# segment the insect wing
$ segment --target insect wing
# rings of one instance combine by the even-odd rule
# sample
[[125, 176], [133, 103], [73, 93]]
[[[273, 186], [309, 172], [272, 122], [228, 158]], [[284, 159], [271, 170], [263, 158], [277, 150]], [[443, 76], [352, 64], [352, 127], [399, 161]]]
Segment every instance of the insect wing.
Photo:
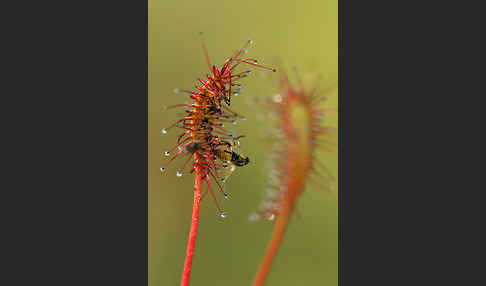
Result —
[[240, 138], [243, 136], [236, 136], [238, 137], [233, 136], [233, 141], [232, 139], [233, 143], [232, 141], [231, 151], [236, 152], [234, 153], [240, 154]]
[[227, 167], [221, 167], [218, 171], [218, 176], [221, 181], [222, 185], [224, 186], [227, 180], [231, 175], [236, 168], [236, 166], [230, 162], [229, 161], [225, 163], [227, 164], [223, 164]]
[[233, 145], [233, 152], [238, 153], [236, 154], [240, 154], [240, 142], [239, 140], [235, 140], [235, 141]]

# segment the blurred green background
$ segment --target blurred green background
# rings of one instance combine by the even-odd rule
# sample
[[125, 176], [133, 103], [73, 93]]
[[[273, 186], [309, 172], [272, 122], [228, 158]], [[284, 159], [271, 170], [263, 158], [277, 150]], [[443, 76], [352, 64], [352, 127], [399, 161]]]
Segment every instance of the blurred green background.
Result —
[[[317, 86], [326, 86], [329, 82], [337, 80], [338, 62], [338, 19], [337, 0], [325, 1], [172, 1], [148, 0], [149, 124], [149, 235], [149, 286], [179, 285], [184, 259], [192, 207], [193, 176], [186, 173], [179, 179], [174, 175], [185, 159], [177, 159], [161, 177], [159, 169], [167, 160], [159, 155], [174, 145], [179, 131], [175, 129], [163, 136], [160, 129], [166, 127], [179, 118], [179, 110], [162, 110], [162, 106], [188, 102], [188, 95], [172, 93], [175, 88], [192, 89], [198, 77], [204, 78], [208, 70], [199, 39], [199, 31], [204, 33], [211, 62], [219, 66], [250, 38], [255, 42], [248, 50], [248, 56], [258, 59], [260, 63], [281, 69], [281, 62], [291, 76], [291, 67], [295, 66], [302, 75], [311, 70], [323, 76]], [[242, 81], [243, 90], [239, 97], [233, 97], [231, 107], [249, 118], [233, 127], [236, 132], [247, 135], [242, 141], [242, 153], [252, 159], [250, 164], [235, 171], [228, 181], [226, 189], [231, 195], [230, 201], [219, 196], [220, 205], [230, 215], [225, 219], [220, 218], [213, 202], [207, 198], [202, 202], [201, 219], [190, 285], [235, 286], [250, 285], [268, 242], [272, 229], [272, 224], [249, 222], [248, 217], [260, 204], [266, 184], [265, 166], [269, 147], [264, 144], [261, 138], [269, 123], [258, 119], [266, 110], [248, 103], [252, 97], [262, 98], [276, 93], [273, 82], [256, 68], [250, 68], [255, 72]], [[337, 197], [310, 183], [298, 203], [298, 214], [292, 220], [266, 285], [337, 285], [338, 257], [337, 244]], [[319, 153], [319, 160], [326, 164], [333, 175], [337, 177], [337, 146], [334, 153]], [[337, 106], [337, 89], [333, 89], [326, 105]], [[326, 118], [326, 125], [337, 126], [337, 114], [332, 114]]]

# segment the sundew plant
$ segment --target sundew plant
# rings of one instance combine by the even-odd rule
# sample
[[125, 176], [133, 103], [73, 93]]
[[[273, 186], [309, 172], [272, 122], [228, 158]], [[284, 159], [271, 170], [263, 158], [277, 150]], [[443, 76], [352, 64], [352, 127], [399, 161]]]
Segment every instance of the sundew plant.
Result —
[[[240, 136], [236, 137], [225, 128], [224, 124], [235, 124], [237, 118], [246, 119], [229, 108], [232, 96], [237, 95], [241, 86], [239, 80], [250, 75], [251, 70], [236, 72], [236, 68], [243, 64], [275, 72], [275, 69], [259, 65], [256, 59], [245, 57], [247, 47], [253, 42], [249, 39], [241, 50], [224, 62], [220, 69], [211, 63], [201, 34], [201, 42], [211, 75], [207, 74], [205, 79], [199, 79], [194, 91], [188, 90], [175, 91], [186, 93], [194, 103], [188, 104], [181, 104], [165, 107], [165, 110], [179, 107], [185, 109], [185, 115], [167, 128], [162, 128], [162, 134], [167, 134], [172, 128], [182, 129], [175, 145], [169, 150], [164, 152], [164, 156], [170, 158], [166, 166], [160, 167], [160, 172], [165, 172], [169, 164], [185, 153], [187, 158], [181, 169], [176, 172], [177, 177], [181, 177], [188, 163], [192, 162], [189, 172], [195, 174], [194, 195], [191, 224], [186, 252], [186, 257], [181, 282], [181, 286], [189, 285], [190, 278], [200, 217], [200, 206], [202, 198], [208, 193], [212, 198], [222, 218], [227, 218], [227, 213], [220, 208], [216, 194], [211, 184], [212, 180], [225, 199], [229, 196], [220, 185], [226, 180], [225, 170], [233, 171], [236, 166], [241, 167], [249, 163], [249, 158], [242, 156], [234, 151], [239, 144]], [[204, 192], [202, 186], [206, 187]]]

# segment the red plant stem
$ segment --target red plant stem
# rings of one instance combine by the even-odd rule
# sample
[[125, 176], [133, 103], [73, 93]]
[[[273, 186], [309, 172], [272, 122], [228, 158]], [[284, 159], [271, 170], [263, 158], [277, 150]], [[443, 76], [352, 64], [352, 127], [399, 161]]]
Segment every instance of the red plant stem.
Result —
[[264, 285], [265, 280], [269, 273], [274, 259], [277, 253], [283, 237], [288, 225], [294, 205], [294, 199], [290, 203], [285, 205], [283, 210], [281, 214], [279, 215], [275, 224], [271, 240], [268, 246], [264, 257], [255, 276], [252, 286], [260, 286]]
[[[188, 242], [186, 250], [186, 255], [182, 277], [181, 286], [188, 286], [191, 272], [195, 246], [196, 242], [199, 221], [200, 205], [202, 190], [202, 180], [200, 167], [196, 165], [195, 171], [196, 177], [195, 176], [194, 194], [193, 209], [191, 221], [191, 225], [190, 229]], [[194, 156], [195, 161], [197, 162], [196, 153]]]

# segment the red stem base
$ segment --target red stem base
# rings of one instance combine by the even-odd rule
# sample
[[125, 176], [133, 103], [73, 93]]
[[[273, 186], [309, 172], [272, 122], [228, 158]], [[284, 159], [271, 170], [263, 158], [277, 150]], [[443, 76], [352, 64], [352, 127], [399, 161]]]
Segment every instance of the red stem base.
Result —
[[194, 196], [193, 209], [191, 221], [191, 225], [190, 229], [188, 242], [186, 251], [186, 255], [182, 277], [180, 286], [188, 286], [191, 272], [195, 246], [196, 242], [199, 221], [200, 205], [202, 190], [202, 179], [200, 173], [198, 169], [196, 169], [196, 176], [194, 190]]

